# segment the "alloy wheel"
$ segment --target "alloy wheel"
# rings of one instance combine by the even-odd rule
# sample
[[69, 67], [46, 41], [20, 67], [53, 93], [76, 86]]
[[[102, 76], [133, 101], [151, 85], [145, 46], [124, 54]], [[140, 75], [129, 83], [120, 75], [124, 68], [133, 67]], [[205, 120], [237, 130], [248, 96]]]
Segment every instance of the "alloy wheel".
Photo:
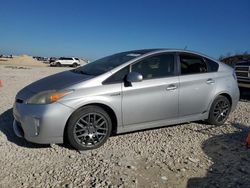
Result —
[[78, 143], [86, 147], [92, 147], [103, 141], [106, 137], [108, 133], [108, 122], [104, 116], [102, 114], [98, 113], [88, 113], [86, 114], [85, 114], [81, 117], [79, 119], [76, 123], [74, 127], [74, 131], [73, 131], [75, 139]]
[[230, 103], [229, 105], [228, 101], [224, 100], [220, 100], [220, 102], [219, 100], [215, 106], [213, 114], [215, 118], [216, 121], [218, 122], [222, 122], [227, 118], [230, 108]]

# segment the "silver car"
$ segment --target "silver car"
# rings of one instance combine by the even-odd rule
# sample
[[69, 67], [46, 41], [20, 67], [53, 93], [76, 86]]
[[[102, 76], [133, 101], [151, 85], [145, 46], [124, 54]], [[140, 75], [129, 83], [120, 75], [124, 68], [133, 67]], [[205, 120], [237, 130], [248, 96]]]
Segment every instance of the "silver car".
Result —
[[93, 149], [103, 145], [111, 134], [115, 134], [170, 125], [199, 120], [203, 120], [215, 125], [222, 125], [228, 117], [230, 112], [234, 110], [239, 99], [239, 91], [236, 78], [233, 69], [226, 65], [203, 55], [185, 50], [152, 49], [123, 52], [106, 57], [72, 70], [59, 73], [42, 79], [27, 86], [17, 93], [13, 109], [14, 118], [13, 127], [16, 134], [31, 142], [43, 144], [69, 142], [71, 146], [79, 150]]

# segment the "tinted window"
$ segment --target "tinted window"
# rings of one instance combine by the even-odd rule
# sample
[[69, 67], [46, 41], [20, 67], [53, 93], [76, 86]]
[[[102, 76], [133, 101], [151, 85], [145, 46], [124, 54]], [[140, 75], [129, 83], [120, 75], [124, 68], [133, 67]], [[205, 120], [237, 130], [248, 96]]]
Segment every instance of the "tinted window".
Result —
[[135, 51], [124, 52], [116, 54], [109, 56], [103, 58], [87, 64], [83, 66], [78, 68], [77, 71], [83, 73], [81, 74], [95, 75], [99, 75], [109, 71], [122, 64], [126, 62], [136, 58], [142, 55], [144, 54], [142, 53], [146, 53], [149, 51], [141, 51], [143, 50]]
[[180, 55], [181, 73], [182, 75], [191, 74], [204, 73], [208, 72], [208, 68], [202, 57], [200, 57], [192, 55], [182, 55], [184, 54]]
[[72, 60], [72, 58], [62, 57], [60, 58], [58, 59], [60, 60]]
[[208, 71], [210, 72], [214, 72], [218, 71], [219, 65], [219, 64], [209, 59], [206, 59], [206, 62], [208, 67]]
[[103, 84], [106, 84], [119, 83], [123, 82], [125, 77], [129, 72], [129, 67], [125, 67], [127, 68], [124, 68], [114, 74], [104, 81]]
[[162, 55], [158, 55], [147, 58], [133, 65], [132, 66], [132, 71], [135, 72], [141, 73], [143, 75], [143, 79], [147, 79], [158, 78], [163, 77], [172, 76], [175, 74], [174, 69], [174, 55], [170, 54], [160, 54]]

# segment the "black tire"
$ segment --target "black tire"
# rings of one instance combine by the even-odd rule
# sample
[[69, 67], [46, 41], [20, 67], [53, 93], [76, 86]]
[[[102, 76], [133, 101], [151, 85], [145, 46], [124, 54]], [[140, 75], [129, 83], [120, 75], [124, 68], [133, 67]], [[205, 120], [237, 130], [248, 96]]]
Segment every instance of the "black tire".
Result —
[[61, 67], [62, 66], [61, 63], [57, 62], [56, 65], [56, 67]]
[[213, 101], [213, 102], [210, 109], [209, 114], [209, 118], [207, 120], [208, 123], [219, 126], [219, 125], [223, 125], [227, 119], [230, 113], [231, 109], [231, 104], [227, 97], [220, 95]]
[[109, 137], [111, 133], [112, 127], [112, 122], [107, 112], [100, 107], [96, 106], [86, 106], [82, 108], [73, 113], [68, 122], [66, 129], [66, 133], [65, 135], [68, 142], [71, 146], [78, 150], [86, 150], [95, 149], [101, 146], [106, 142]]
[[73, 63], [72, 67], [77, 67], [79, 65], [77, 63]]

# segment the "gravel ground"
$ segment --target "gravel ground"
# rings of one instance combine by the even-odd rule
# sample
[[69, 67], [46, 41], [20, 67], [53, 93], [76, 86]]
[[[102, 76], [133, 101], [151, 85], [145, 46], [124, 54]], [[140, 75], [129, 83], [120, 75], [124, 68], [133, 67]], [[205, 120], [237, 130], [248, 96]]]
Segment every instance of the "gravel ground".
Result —
[[81, 153], [72, 149], [65, 145], [42, 145], [32, 144], [15, 136], [12, 129], [12, 106], [16, 92], [26, 85], [36, 80], [51, 74], [65, 70], [66, 68], [34, 67], [17, 69], [2, 65], [0, 68], [0, 78], [4, 84], [0, 89], [0, 183], [0, 187], [173, 187], [250, 187], [250, 149], [246, 148], [244, 142], [247, 134], [250, 130], [250, 108], [249, 97], [245, 94], [245, 99], [240, 101], [237, 108], [230, 116], [225, 125], [218, 127], [202, 123], [189, 123], [162, 128], [115, 136], [110, 138], [105, 145], [98, 149]]

